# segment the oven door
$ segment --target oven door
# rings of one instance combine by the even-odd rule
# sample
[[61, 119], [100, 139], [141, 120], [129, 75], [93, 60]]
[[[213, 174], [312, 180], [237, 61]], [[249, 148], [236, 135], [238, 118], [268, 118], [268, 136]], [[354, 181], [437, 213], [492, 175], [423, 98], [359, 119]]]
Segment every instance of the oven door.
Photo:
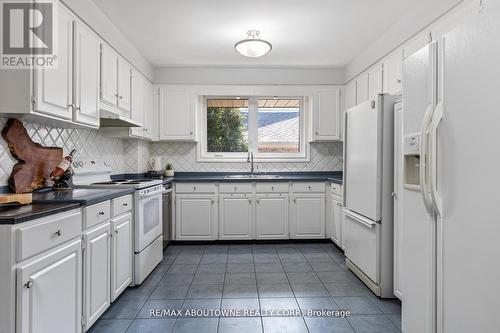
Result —
[[162, 234], [162, 191], [152, 194], [138, 195], [135, 217], [136, 217], [135, 230], [135, 252], [138, 253], [143, 250]]

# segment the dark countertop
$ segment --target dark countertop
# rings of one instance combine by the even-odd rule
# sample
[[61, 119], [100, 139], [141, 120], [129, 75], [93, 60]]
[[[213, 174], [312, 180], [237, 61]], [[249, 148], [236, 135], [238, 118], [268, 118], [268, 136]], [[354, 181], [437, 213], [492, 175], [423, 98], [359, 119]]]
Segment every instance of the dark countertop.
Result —
[[65, 204], [41, 204], [23, 205], [10, 207], [6, 207], [0, 210], [0, 225], [12, 224], [16, 224], [44, 217], [66, 211], [81, 207], [79, 203], [67, 203]]
[[134, 192], [134, 188], [115, 188], [117, 189], [105, 188], [100, 189], [92, 188], [75, 188], [75, 189], [56, 191], [51, 189], [47, 190], [43, 190], [33, 193], [33, 203], [36, 204], [73, 203], [77, 203], [83, 206], [92, 205], [97, 203], [129, 194]]
[[174, 177], [169, 177], [164, 179], [164, 184], [175, 182], [252, 182], [256, 181], [261, 182], [273, 182], [304, 181], [330, 181], [341, 185], [343, 180], [342, 172], [271, 172], [266, 175], [279, 175], [283, 178], [275, 179], [231, 179], [223, 178], [227, 175], [239, 175], [241, 174], [246, 175], [250, 173], [232, 172], [177, 172]]

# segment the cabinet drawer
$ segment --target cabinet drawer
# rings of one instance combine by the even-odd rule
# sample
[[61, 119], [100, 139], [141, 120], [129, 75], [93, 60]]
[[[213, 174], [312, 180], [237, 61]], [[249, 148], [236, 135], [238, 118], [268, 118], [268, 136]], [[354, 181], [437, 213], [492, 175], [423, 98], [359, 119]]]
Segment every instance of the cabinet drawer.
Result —
[[331, 183], [330, 188], [331, 188], [331, 192], [336, 195], [341, 196], [342, 196], [342, 185], [334, 183]]
[[111, 218], [111, 209], [110, 200], [108, 200], [103, 202], [90, 206], [83, 208], [84, 216], [84, 229], [87, 229]]
[[252, 183], [221, 183], [219, 187], [219, 189], [220, 193], [251, 193], [252, 191]]
[[17, 230], [17, 261], [21, 261], [36, 254], [59, 245], [81, 235], [82, 229], [82, 217], [80, 209], [69, 212], [55, 215], [35, 221], [28, 226], [22, 227]]
[[292, 185], [292, 189], [294, 193], [303, 192], [305, 193], [310, 192], [320, 192], [324, 193], [325, 191], [325, 183], [321, 182], [310, 183], [306, 182], [301, 182], [299, 183], [293, 183]]
[[111, 202], [112, 212], [112, 216], [114, 217], [119, 215], [125, 212], [132, 210], [133, 202], [133, 196], [131, 195], [128, 195], [120, 197], [114, 199], [113, 198]]
[[175, 185], [176, 187], [176, 193], [215, 193], [216, 191], [216, 185], [212, 183], [179, 183]]
[[259, 193], [279, 193], [288, 192], [288, 183], [257, 183], [256, 186], [256, 192]]

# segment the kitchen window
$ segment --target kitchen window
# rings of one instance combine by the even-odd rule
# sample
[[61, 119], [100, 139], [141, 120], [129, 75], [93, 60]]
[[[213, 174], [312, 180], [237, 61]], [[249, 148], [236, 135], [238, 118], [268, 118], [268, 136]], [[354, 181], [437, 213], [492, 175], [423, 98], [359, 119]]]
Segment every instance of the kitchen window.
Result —
[[228, 161], [241, 162], [246, 161], [248, 153], [253, 153], [256, 161], [308, 161], [308, 155], [305, 136], [304, 97], [232, 97], [224, 96], [222, 97], [205, 97], [202, 109], [201, 139], [198, 146], [198, 161]]

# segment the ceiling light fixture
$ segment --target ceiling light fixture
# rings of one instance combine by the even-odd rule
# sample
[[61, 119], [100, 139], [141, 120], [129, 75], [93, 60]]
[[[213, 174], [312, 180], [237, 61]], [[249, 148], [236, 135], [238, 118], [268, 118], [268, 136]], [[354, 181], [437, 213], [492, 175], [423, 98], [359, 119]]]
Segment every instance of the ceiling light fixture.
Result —
[[236, 51], [242, 55], [248, 57], [260, 57], [266, 54], [271, 51], [272, 47], [271, 43], [267, 41], [260, 39], [260, 31], [256, 30], [249, 30], [247, 33], [247, 38], [239, 41], [234, 46]]

